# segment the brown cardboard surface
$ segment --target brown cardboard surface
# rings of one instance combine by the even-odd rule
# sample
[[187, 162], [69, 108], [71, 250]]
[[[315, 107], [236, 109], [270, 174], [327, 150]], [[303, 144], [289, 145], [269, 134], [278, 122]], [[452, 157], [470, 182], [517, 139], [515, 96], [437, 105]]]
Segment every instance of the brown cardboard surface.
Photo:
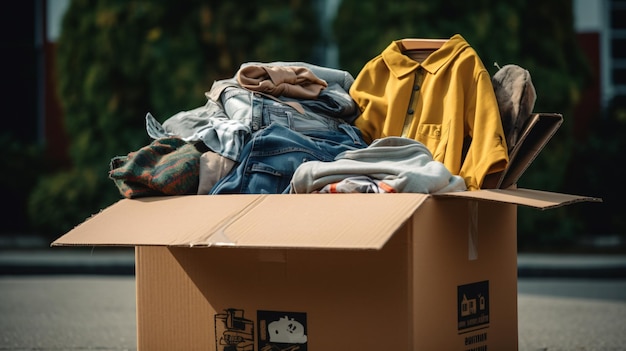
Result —
[[536, 113], [528, 120], [521, 134], [517, 143], [509, 155], [509, 162], [497, 183], [496, 188], [508, 188], [515, 185], [526, 170], [557, 131], [563, 122], [563, 118], [561, 114], [549, 113]]
[[[433, 195], [404, 193], [400, 194], [309, 194], [275, 195], [195, 195], [122, 200], [95, 215], [52, 243], [53, 246], [75, 245], [138, 246], [150, 245], [169, 246], [185, 246], [292, 247], [351, 249], [380, 249], [397, 228], [418, 209], [421, 204]], [[524, 189], [485, 189], [485, 190], [437, 194], [436, 198], [455, 197], [514, 204], [546, 209], [581, 201], [602, 201], [596, 198]]]
[[[197, 350], [199, 345], [209, 345], [209, 336], [206, 330], [201, 329], [203, 316], [212, 314], [202, 302], [203, 296], [194, 283], [184, 272], [176, 260], [162, 247], [142, 247], [136, 247], [136, 277], [137, 313], [137, 338], [138, 350]], [[174, 346], [168, 344], [166, 340], [175, 340], [179, 344]]]
[[[247, 335], [249, 345], [260, 345], [263, 325], [260, 321], [261, 311], [275, 311], [280, 314], [304, 313], [307, 350], [461, 350], [486, 345], [490, 349], [516, 349], [517, 343], [516, 206], [492, 202], [476, 202], [460, 198], [436, 199], [423, 202], [415, 214], [398, 227], [384, 246], [377, 250], [351, 250], [291, 248], [248, 248], [226, 247], [194, 248], [151, 246], [137, 246], [138, 350], [225, 350], [220, 343], [224, 335]], [[484, 292], [489, 309], [487, 322], [471, 327], [460, 327], [459, 310], [463, 296], [463, 287], [485, 282], [488, 288]], [[223, 327], [229, 311], [237, 311], [238, 327]], [[470, 301], [478, 296], [467, 295]]]
[[235, 217], [242, 211], [259, 201], [259, 196], [253, 195], [244, 196], [240, 195], [223, 196], [217, 201], [208, 196], [189, 196], [149, 197], [135, 200], [123, 199], [91, 217], [57, 240], [51, 245], [105, 245], [109, 246], [122, 245], [130, 246], [151, 245], [190, 245], [194, 242], [199, 241], [209, 243], [213, 240], [211, 236], [229, 219]]
[[[139, 336], [138, 345], [140, 350], [221, 350], [219, 343], [224, 333], [220, 328], [220, 316], [231, 310], [240, 311], [239, 316], [253, 327], [253, 341], [258, 343], [258, 311], [271, 311], [306, 314], [306, 332], [309, 350], [379, 350], [383, 349], [408, 350], [410, 339], [408, 301], [408, 277], [409, 260], [406, 230], [404, 235], [395, 236], [382, 250], [364, 251], [203, 248], [138, 247], [138, 269], [141, 273], [137, 275]], [[267, 259], [269, 250], [273, 259]]]
[[233, 240], [237, 247], [294, 247], [346, 249], [380, 249], [394, 233], [415, 211], [429, 197], [423, 194], [294, 194], [290, 195], [267, 195], [259, 202], [223, 229], [224, 234]]
[[525, 206], [543, 210], [564, 206], [579, 202], [602, 202], [602, 199], [588, 196], [574, 195], [551, 192], [530, 189], [519, 188], [515, 189], [486, 189], [478, 191], [473, 191], [438, 194], [433, 196], [440, 198], [463, 198], [495, 202], [512, 204]]
[[[334, 194], [186, 196], [123, 200], [102, 211], [57, 240], [53, 245], [136, 245], [138, 350], [169, 350], [174, 349], [223, 351], [233, 347], [243, 350], [272, 350], [268, 322], [274, 325], [282, 319], [306, 332], [304, 343], [296, 345], [302, 350], [426, 350], [439, 349], [464, 351], [481, 347], [506, 350], [517, 348], [517, 296], [516, 207], [522, 205], [545, 209], [580, 201], [597, 201], [593, 198], [523, 189], [490, 189], [477, 191], [431, 195], [421, 194]], [[302, 317], [303, 324], [294, 324], [293, 319]]]
[[349, 249], [380, 249], [394, 232], [429, 196], [422, 194], [307, 194], [295, 195], [195, 195], [172, 197], [156, 197], [136, 200], [124, 199], [97, 214], [54, 242], [53, 246], [67, 245], [186, 246], [293, 247]]
[[[486, 349], [501, 350], [517, 350], [517, 275], [516, 206], [490, 202], [477, 202], [455, 199], [451, 201], [429, 201], [423, 205], [413, 218], [413, 259], [412, 268], [414, 325], [413, 350], [466, 350], [487, 345]], [[463, 286], [475, 284], [488, 281], [487, 301], [489, 308], [488, 323], [470, 327], [460, 327], [459, 304], [463, 294], [459, 292]]]

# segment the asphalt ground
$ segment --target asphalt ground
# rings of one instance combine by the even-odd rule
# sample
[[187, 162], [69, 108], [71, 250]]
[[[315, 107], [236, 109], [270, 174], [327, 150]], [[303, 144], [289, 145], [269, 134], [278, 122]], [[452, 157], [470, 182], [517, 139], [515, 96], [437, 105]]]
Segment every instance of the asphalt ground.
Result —
[[[0, 249], [0, 350], [24, 351], [29, 350], [136, 350], [135, 286], [134, 271], [134, 248], [69, 247], [65, 248], [22, 248]], [[520, 351], [609, 351], [626, 350], [626, 255], [578, 255], [521, 253], [518, 257], [518, 334]]]
[[[136, 350], [136, 321], [135, 280], [133, 275], [74, 275], [30, 275], [0, 276], [0, 350], [26, 351]], [[611, 351], [626, 350], [626, 330], [624, 326], [626, 319], [626, 279], [536, 278], [520, 278], [518, 282], [518, 351]]]

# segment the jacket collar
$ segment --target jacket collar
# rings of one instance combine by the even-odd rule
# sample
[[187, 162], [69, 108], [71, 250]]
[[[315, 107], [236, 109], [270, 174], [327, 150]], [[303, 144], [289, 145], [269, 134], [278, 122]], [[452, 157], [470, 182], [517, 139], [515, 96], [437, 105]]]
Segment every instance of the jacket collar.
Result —
[[455, 57], [464, 49], [470, 46], [460, 34], [455, 34], [436, 51], [431, 54], [421, 63], [414, 60], [403, 54], [400, 40], [393, 41], [382, 53], [382, 59], [396, 78], [400, 78], [412, 73], [420, 67], [432, 74], [436, 74], [438, 70]]

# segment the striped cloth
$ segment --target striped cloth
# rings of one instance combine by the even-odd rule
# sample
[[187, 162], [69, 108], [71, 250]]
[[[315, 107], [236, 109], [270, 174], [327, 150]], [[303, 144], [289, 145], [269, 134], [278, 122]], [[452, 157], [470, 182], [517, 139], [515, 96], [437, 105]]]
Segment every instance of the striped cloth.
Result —
[[197, 149], [195, 145], [176, 137], [169, 137], [155, 140], [150, 144], [125, 156], [118, 156], [113, 158], [110, 163], [109, 178], [113, 180], [121, 195], [127, 198], [133, 198], [164, 195], [181, 195], [196, 194], [199, 186], [199, 162], [202, 152]]

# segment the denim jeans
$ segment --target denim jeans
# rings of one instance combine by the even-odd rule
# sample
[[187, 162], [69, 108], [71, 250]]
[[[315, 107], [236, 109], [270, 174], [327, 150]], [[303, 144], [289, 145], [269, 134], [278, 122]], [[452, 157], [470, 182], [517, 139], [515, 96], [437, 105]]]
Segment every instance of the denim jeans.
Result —
[[[280, 98], [283, 102], [278, 101], [259, 93], [251, 92], [245, 89], [236, 87], [229, 87], [224, 89], [220, 97], [225, 113], [231, 120], [236, 120], [250, 127], [251, 131], [254, 132], [273, 123], [278, 123], [297, 131], [322, 130], [336, 130], [339, 124], [353, 122], [357, 115], [356, 105], [348, 94], [338, 89], [334, 91], [329, 89], [323, 91], [317, 100]], [[285, 103], [297, 103], [304, 108], [303, 114]]]
[[319, 130], [297, 131], [278, 123], [271, 123], [268, 127], [255, 132], [252, 137], [243, 148], [240, 158], [241, 162], [234, 166], [230, 173], [218, 181], [211, 190], [209, 194], [286, 194], [290, 192], [289, 185], [292, 177], [297, 167], [305, 162], [313, 160], [330, 162], [340, 153], [344, 151], [364, 148], [368, 145], [363, 141], [360, 131], [355, 127], [348, 124], [340, 124], [336, 130]]

